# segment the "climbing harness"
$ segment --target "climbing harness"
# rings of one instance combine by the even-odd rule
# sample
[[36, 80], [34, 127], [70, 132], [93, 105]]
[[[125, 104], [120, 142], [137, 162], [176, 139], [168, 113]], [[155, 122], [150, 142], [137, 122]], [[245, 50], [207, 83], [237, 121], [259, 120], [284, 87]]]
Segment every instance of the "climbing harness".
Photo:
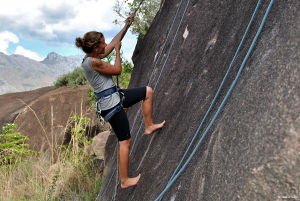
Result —
[[[198, 148], [210, 129], [227, 100], [237, 82], [249, 56], [251, 53], [259, 35], [260, 35], [262, 28], [269, 13], [271, 7], [274, 1], [275, 0], [271, 0], [263, 18], [263, 19], [253, 40], [243, 61], [236, 76], [229, 89], [227, 93], [219, 107], [202, 136], [201, 138], [195, 147], [193, 151], [182, 167], [181, 167], [179, 171], [178, 172], [179, 166], [177, 167], [167, 185], [160, 195], [154, 200], [156, 201], [160, 201], [163, 197], [166, 192], [180, 175], [182, 172], [186, 167], [191, 160]], [[201, 125], [202, 127], [202, 121], [195, 135], [199, 133], [200, 127]], [[257, 8], [260, 3], [260, 0], [258, 2]], [[180, 163], [184, 160], [182, 158], [182, 160]], [[187, 153], [185, 153], [184, 158], [186, 154]]]
[[117, 92], [119, 93], [120, 97], [120, 103], [109, 111], [104, 117], [104, 120], [107, 121], [108, 121], [123, 108], [124, 93], [118, 87], [114, 86], [114, 87], [109, 88], [98, 93], [94, 92], [96, 99], [97, 99], [96, 104], [96, 112], [99, 118], [102, 118], [101, 113], [102, 109], [101, 108], [101, 101], [106, 98]]

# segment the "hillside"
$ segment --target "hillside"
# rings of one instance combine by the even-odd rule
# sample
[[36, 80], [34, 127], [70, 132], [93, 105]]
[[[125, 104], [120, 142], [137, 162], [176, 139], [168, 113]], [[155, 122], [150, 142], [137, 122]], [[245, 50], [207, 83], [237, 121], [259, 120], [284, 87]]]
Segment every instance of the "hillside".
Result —
[[90, 130], [87, 131], [90, 136], [95, 136], [100, 130], [107, 129], [100, 125], [94, 110], [91, 106], [91, 100], [88, 95], [88, 93], [90, 86], [87, 85], [74, 88], [67, 87], [63, 87], [56, 89], [49, 87], [40, 88], [32, 91], [12, 93], [0, 95], [0, 125], [1, 129], [6, 123], [14, 123], [18, 126], [17, 130], [24, 135], [30, 138], [28, 142], [30, 148], [38, 151], [42, 150], [46, 151], [49, 147], [49, 139], [52, 139], [52, 143], [56, 145], [61, 145], [65, 139], [70, 117], [76, 114], [78, 115], [82, 115], [91, 119], [90, 126]]
[[[135, 176], [140, 172], [142, 176], [137, 186], [123, 190], [116, 184], [117, 178], [115, 172], [117, 151], [117, 139], [111, 135], [106, 146], [105, 169], [105, 179], [98, 200], [139, 201], [155, 200], [166, 187], [173, 173], [196, 133], [200, 131], [187, 155], [190, 156], [197, 143], [200, 145], [186, 167], [167, 190], [162, 200], [181, 201], [203, 200], [207, 201], [258, 200], [299, 200], [300, 180], [299, 176], [300, 140], [300, 30], [300, 0], [275, 1], [249, 56], [248, 60], [243, 62], [271, 1], [263, 0], [260, 5], [231, 70], [218, 97], [202, 126], [198, 127], [209, 108], [230, 65], [258, 2], [254, 0], [228, 1], [204, 0], [194, 1], [166, 0], [144, 39], [138, 41], [133, 58], [135, 67], [129, 87], [149, 85], [155, 89], [154, 118], [157, 122], [166, 120], [166, 126], [160, 131], [150, 136], [143, 135], [143, 126], [138, 104], [127, 111], [132, 132], [134, 144], [129, 166], [129, 176]], [[214, 117], [243, 63], [245, 65], [233, 89], [218, 116]], [[174, 36], [178, 27], [178, 35]]]
[[11, 93], [2, 95], [0, 95], [0, 112], [1, 110], [0, 117], [0, 128], [1, 128], [7, 123], [12, 123], [17, 115], [26, 107], [26, 104], [29, 104], [36, 99], [54, 89], [52, 88], [54, 87], [46, 87], [38, 89], [32, 91], [15, 93]]
[[[29, 145], [29, 148], [39, 152], [26, 156], [24, 149], [20, 151], [21, 144], [17, 133], [12, 134], [4, 130], [1, 134], [1, 143], [0, 196], [0, 201], [25, 200], [67, 200], [74, 195], [80, 194], [82, 199], [89, 200], [96, 197], [99, 188], [101, 184], [101, 177], [103, 170], [103, 156], [106, 139], [110, 133], [109, 131], [101, 132], [110, 128], [107, 124], [101, 124], [95, 113], [93, 104], [88, 94], [90, 87], [86, 85], [74, 88], [68, 87], [63, 87], [56, 89], [52, 87], [45, 87], [31, 91], [6, 94], [0, 96], [0, 121], [1, 127], [7, 123], [14, 123], [17, 127], [16, 131], [30, 139], [23, 142]], [[10, 157], [11, 160], [5, 160]], [[18, 145], [14, 144], [16, 141]]]
[[0, 94], [3, 94], [12, 92], [27, 91], [47, 86], [52, 86], [54, 81], [61, 75], [70, 72], [80, 65], [83, 55], [75, 56], [64, 57], [53, 52], [48, 54], [48, 55], [43, 61], [39, 62], [20, 55], [7, 55], [0, 52]]
[[29, 144], [31, 149], [40, 150], [46, 150], [53, 145], [62, 145], [66, 137], [66, 131], [69, 125], [70, 117], [76, 114], [91, 118], [91, 128], [88, 132], [91, 136], [95, 136], [100, 131], [99, 122], [93, 108], [90, 108], [91, 100], [88, 95], [89, 86], [85, 85], [74, 88], [66, 87], [62, 87], [48, 92], [44, 94], [32, 101], [17, 115], [14, 121], [18, 126], [18, 131], [24, 135], [30, 138]]

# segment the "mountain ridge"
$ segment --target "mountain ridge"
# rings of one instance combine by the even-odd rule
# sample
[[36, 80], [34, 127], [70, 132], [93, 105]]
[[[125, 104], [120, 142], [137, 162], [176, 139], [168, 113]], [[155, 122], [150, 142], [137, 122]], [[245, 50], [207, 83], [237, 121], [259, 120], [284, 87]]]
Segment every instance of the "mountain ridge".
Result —
[[0, 94], [4, 94], [14, 92], [28, 91], [31, 90], [47, 86], [52, 86], [54, 81], [60, 76], [64, 74], [68, 73], [72, 71], [77, 67], [79, 67], [82, 59], [84, 55], [67, 56], [63, 56], [58, 54], [54, 52], [50, 52], [47, 56], [43, 61], [37, 61], [29, 58], [22, 55], [15, 54], [9, 55], [0, 52], [0, 72], [1, 70], [0, 79]]

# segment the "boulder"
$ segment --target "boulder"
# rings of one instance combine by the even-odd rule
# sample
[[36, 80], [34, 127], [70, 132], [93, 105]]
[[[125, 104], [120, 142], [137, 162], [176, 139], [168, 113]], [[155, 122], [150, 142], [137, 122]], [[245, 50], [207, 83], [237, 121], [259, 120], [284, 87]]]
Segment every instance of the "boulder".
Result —
[[93, 136], [93, 140], [92, 144], [88, 145], [85, 149], [86, 154], [91, 156], [94, 155], [99, 159], [104, 159], [105, 147], [108, 137], [109, 136], [111, 132], [109, 131], [105, 131], [98, 134], [94, 137]]
[[80, 116], [90, 118], [91, 120], [88, 126], [88, 134], [92, 137], [96, 135], [101, 130], [101, 126], [99, 120], [96, 115], [93, 106], [91, 106], [91, 101], [88, 95], [89, 86], [81, 86], [76, 88], [64, 87], [53, 90], [41, 96], [29, 104], [19, 113], [14, 122], [18, 125], [18, 131], [22, 134], [30, 138], [29, 144], [31, 149], [40, 151], [44, 151], [50, 148], [54, 148], [65, 143], [68, 138], [66, 135], [72, 126], [70, 123], [70, 117], [76, 114]]
[[45, 88], [40, 88], [35, 90], [24, 92], [10, 93], [2, 95], [0, 95], [0, 112], [1, 110], [0, 117], [0, 128], [1, 128], [7, 123], [12, 123], [17, 115], [26, 107], [26, 104], [28, 104], [44, 94], [49, 92], [49, 91], [53, 90], [53, 87], [43, 87]]

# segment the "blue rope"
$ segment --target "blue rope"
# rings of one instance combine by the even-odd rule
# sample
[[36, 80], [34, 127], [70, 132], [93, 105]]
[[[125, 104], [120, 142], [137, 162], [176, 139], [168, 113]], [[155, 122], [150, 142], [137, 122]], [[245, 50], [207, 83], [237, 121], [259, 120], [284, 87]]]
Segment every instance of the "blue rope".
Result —
[[[170, 53], [172, 49], [176, 38], [180, 27], [181, 27], [182, 22], [188, 7], [190, 2], [190, 0], [188, 0], [188, 3], [187, 3], [183, 14], [180, 21], [170, 47], [168, 51], [168, 54], [160, 72], [159, 76], [156, 82], [155, 86], [153, 90], [155, 92], [157, 86], [160, 80], [160, 78], [163, 72], [170, 54]], [[142, 127], [143, 121], [141, 121], [139, 128], [136, 135], [133, 143], [131, 147], [130, 156], [131, 156], [134, 147], [137, 139], [140, 133], [140, 131]], [[183, 0], [181, 0], [180, 6], [179, 6], [176, 13], [176, 17], [174, 19], [171, 27], [173, 27], [174, 22], [177, 17], [179, 9], [181, 7]], [[154, 69], [156, 68], [153, 68], [152, 73], [149, 80], [148, 85], [150, 84], [152, 77], [154, 73]], [[160, 54], [159, 58], [157, 59], [154, 67], [156, 67], [158, 60], [162, 54]], [[169, 31], [168, 36], [168, 38], [171, 32], [172, 31]], [[166, 44], [165, 42], [163, 49], [165, 48]], [[113, 200], [114, 195], [113, 193], [112, 199], [111, 201]], [[120, 181], [120, 179], [118, 184], [119, 186]], [[141, 109], [138, 110], [141, 111]], [[162, 53], [162, 51], [160, 52]], [[166, 40], [167, 42], [167, 39]]]
[[[190, 0], [188, 0], [188, 3], [187, 3], [183, 14], [181, 18], [180, 22], [178, 26], [175, 34], [170, 47], [168, 51], [168, 54], [164, 63], [162, 67], [162, 70], [161, 70], [158, 78], [153, 89], [154, 93], [155, 91], [157, 86], [160, 80], [161, 76], [163, 72], [169, 57], [170, 53], [172, 49], [176, 38], [180, 27], [181, 27], [182, 21], [185, 15], [185, 14], [190, 2]], [[137, 134], [138, 135], [140, 130], [142, 126], [142, 122], [141, 121]], [[136, 139], [135, 137], [135, 140], [133, 144], [133, 146], [134, 146]], [[132, 148], [131, 152], [133, 150]], [[181, 2], [182, 4], [182, 1]], [[180, 5], [181, 7], [181, 4]], [[149, 86], [149, 83], [148, 84]]]
[[154, 74], [156, 67], [161, 56], [166, 46], [166, 44], [170, 36], [171, 32], [172, 29], [178, 15], [178, 14], [183, 2], [183, 0], [181, 0], [180, 4], [177, 9], [175, 16], [173, 19], [170, 29], [167, 36], [166, 40], [162, 49], [160, 53], [158, 58], [157, 58], [154, 66], [150, 77], [148, 83], [149, 86], [152, 80], [152, 77]]
[[112, 174], [106, 187], [101, 195], [98, 195], [97, 200], [100, 201], [101, 201], [105, 194], [108, 189], [108, 187], [110, 184], [114, 175], [115, 175], [117, 169], [117, 165], [114, 169], [113, 173]]
[[[167, 35], [167, 37], [164, 43], [163, 48], [162, 48], [158, 57], [156, 60], [155, 65], [154, 63], [153, 69], [151, 74], [147, 85], [150, 85], [152, 78], [159, 60], [166, 46], [166, 44], [168, 41], [172, 30], [175, 22], [177, 18], [178, 14], [183, 2], [183, 0], [181, 0], [180, 4], [177, 9], [175, 16], [173, 19], [171, 26]], [[107, 191], [112, 179], [112, 178], [115, 174], [117, 170], [117, 168], [116, 166], [102, 194], [98, 196], [97, 200], [100, 201], [101, 201], [106, 192]], [[138, 130], [138, 132], [131, 147], [131, 150], [130, 155], [131, 155], [135, 144], [141, 128], [142, 124], [142, 121], [141, 124]], [[131, 133], [135, 125], [137, 118], [140, 114], [141, 112], [141, 108], [140, 108], [135, 116], [135, 117], [130, 133]]]
[[163, 197], [166, 192], [176, 180], [180, 175], [182, 172], [186, 167], [193, 157], [200, 145], [203, 140], [216, 119], [221, 110], [225, 104], [234, 87], [236, 84], [237, 80], [238, 80], [247, 60], [256, 42], [258, 37], [260, 34], [266, 19], [269, 13], [271, 7], [274, 1], [275, 0], [271, 0], [263, 18], [263, 19], [256, 34], [246, 55], [234, 80], [231, 85], [230, 88], [227, 93], [217, 111], [211, 121], [209, 125], [206, 129], [193, 151], [183, 166], [169, 182], [165, 188], [162, 192], [155, 200], [156, 201], [157, 201]]
[[[233, 58], [225, 75], [221, 83], [215, 96], [209, 107], [196, 132], [196, 133], [190, 143], [182, 158], [174, 172], [169, 181], [172, 180], [183, 162], [192, 146], [200, 131], [210, 112], [218, 97], [228, 76], [237, 57], [239, 53], [240, 49], [243, 44], [246, 37], [255, 17], [259, 7], [261, 3], [261, 0], [258, 0], [256, 7], [254, 11], [246, 29], [238, 47]], [[160, 201], [162, 199], [161, 197]]]
[[[153, 65], [153, 69], [148, 82], [147, 85], [148, 86], [149, 86], [152, 80], [152, 78], [154, 74], [156, 67], [164, 50], [165, 50], [166, 45], [168, 41], [172, 30], [175, 22], [177, 18], [178, 14], [183, 2], [183, 0], [181, 0], [180, 4], [177, 9], [175, 16], [173, 19], [171, 26], [167, 35], [167, 37], [164, 43], [163, 48], [162, 48], [158, 57], [155, 62], [154, 67]], [[135, 117], [132, 128], [130, 132], [131, 133], [135, 125], [136, 121], [137, 118], [141, 111], [141, 109], [140, 107]], [[134, 146], [137, 138], [137, 135], [134, 140], [132, 148]]]
[[[179, 30], [181, 26], [183, 19], [185, 15], [190, 2], [190, 0], [188, 0], [187, 4], [186, 5], [185, 9], [180, 21], [179, 26], [178, 26], [172, 42], [170, 49], [172, 49], [173, 46]], [[162, 69], [160, 73], [157, 81], [154, 87], [154, 91], [156, 90], [157, 84], [158, 84], [163, 71], [167, 62], [171, 51], [169, 51], [165, 61], [163, 65]]]

